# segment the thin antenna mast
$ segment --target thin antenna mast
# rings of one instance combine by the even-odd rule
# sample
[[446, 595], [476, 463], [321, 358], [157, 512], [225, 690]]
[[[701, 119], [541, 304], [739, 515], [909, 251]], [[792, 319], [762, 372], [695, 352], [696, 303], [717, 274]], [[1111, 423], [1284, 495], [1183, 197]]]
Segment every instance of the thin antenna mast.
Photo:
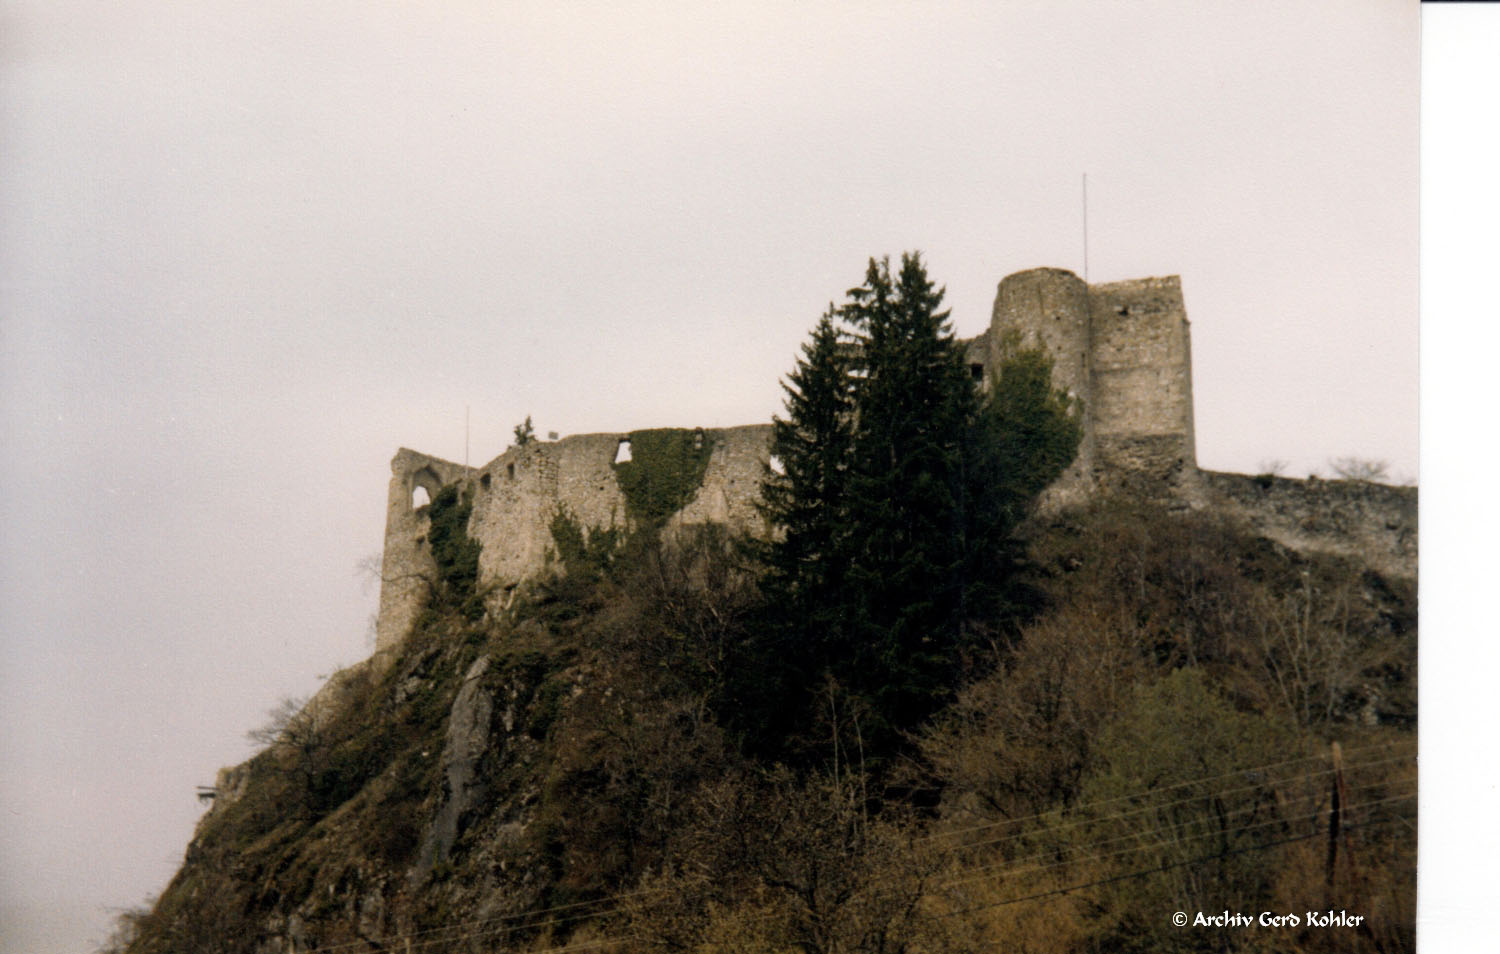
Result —
[[1083, 232], [1084, 270], [1084, 279], [1086, 285], [1088, 281], [1089, 264], [1088, 257], [1088, 213], [1087, 190], [1087, 173], [1085, 171], [1082, 177], [1082, 210]]

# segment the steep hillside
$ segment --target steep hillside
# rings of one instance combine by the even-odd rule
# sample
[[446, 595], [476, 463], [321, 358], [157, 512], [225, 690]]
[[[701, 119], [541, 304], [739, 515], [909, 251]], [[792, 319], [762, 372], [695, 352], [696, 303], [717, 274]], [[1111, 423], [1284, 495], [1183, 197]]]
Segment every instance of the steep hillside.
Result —
[[[1349, 560], [1300, 556], [1215, 516], [1105, 505], [1029, 525], [1006, 616], [987, 627], [989, 645], [969, 654], [948, 705], [924, 729], [889, 751], [866, 750], [859, 702], [833, 684], [782, 704], [796, 716], [792, 732], [771, 739], [738, 708], [754, 678], [739, 650], [764, 610], [743, 552], [710, 533], [671, 546], [642, 542], [608, 566], [575, 562], [570, 576], [540, 584], [501, 618], [485, 617], [464, 582], [460, 545], [453, 577], [383, 670], [368, 664], [340, 674], [308, 706], [270, 726], [268, 749], [227, 774], [173, 881], [152, 910], [129, 917], [129, 952], [520, 951], [1412, 950], [1415, 856], [1415, 595], [1412, 581], [1384, 577]], [[1173, 927], [1172, 913], [1295, 913], [1283, 928]], [[1360, 917], [1356, 926], [1316, 928], [1305, 915], [1331, 909]], [[1338, 833], [1330, 838], [1332, 798], [1338, 791]]]

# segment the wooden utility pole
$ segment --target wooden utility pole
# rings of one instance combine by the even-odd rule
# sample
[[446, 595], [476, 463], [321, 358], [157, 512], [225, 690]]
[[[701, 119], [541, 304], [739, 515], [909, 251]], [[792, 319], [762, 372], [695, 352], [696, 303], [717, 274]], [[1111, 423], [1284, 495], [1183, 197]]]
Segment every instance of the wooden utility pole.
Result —
[[1352, 839], [1349, 833], [1348, 820], [1350, 808], [1350, 800], [1344, 776], [1341, 749], [1339, 742], [1332, 742], [1331, 749], [1333, 771], [1327, 864], [1325, 882], [1330, 910], [1334, 905], [1333, 891], [1339, 839], [1342, 834], [1344, 844], [1345, 864], [1347, 870], [1346, 891], [1352, 886], [1357, 878]]
[[1338, 844], [1342, 820], [1344, 785], [1343, 786], [1341, 748], [1339, 742], [1331, 742], [1331, 753], [1333, 769], [1333, 778], [1331, 786], [1331, 806], [1329, 820], [1328, 843], [1325, 877], [1326, 902], [1331, 910], [1333, 903], [1333, 891]]

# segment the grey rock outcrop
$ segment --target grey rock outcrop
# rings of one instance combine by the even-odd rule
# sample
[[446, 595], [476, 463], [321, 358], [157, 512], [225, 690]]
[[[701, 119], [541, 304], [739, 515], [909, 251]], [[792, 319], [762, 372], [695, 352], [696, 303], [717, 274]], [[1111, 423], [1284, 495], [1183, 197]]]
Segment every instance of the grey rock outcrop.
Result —
[[411, 876], [413, 883], [419, 883], [435, 864], [445, 859], [459, 833], [463, 817], [476, 807], [483, 795], [483, 785], [477, 781], [479, 763], [489, 746], [493, 699], [483, 685], [482, 679], [489, 667], [489, 657], [482, 656], [470, 666], [450, 711], [442, 760], [443, 796], [419, 851], [418, 862]]

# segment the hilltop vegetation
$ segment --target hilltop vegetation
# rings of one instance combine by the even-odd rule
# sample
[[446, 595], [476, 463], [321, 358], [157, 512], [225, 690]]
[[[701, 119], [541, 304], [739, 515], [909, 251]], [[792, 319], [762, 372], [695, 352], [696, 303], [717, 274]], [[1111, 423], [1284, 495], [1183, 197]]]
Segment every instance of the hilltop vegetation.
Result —
[[[483, 613], [459, 488], [433, 499], [433, 545], [443, 553], [428, 610], [390, 660], [341, 674], [236, 774], [190, 844], [182, 869], [152, 911], [131, 914], [118, 946], [133, 952], [413, 951], [810, 952], [1412, 950], [1414, 917], [1415, 593], [1410, 581], [1385, 578], [1349, 560], [1298, 555], [1208, 513], [1177, 513], [1117, 500], [1042, 520], [1028, 503], [1070, 460], [1078, 438], [1072, 407], [1051, 388], [1045, 356], [1015, 349], [988, 391], [978, 389], [958, 360], [940, 298], [914, 256], [897, 273], [873, 261], [862, 286], [820, 322], [788, 382], [788, 415], [775, 426], [780, 471], [766, 475], [767, 515], [781, 530], [770, 544], [731, 539], [712, 525], [663, 533], [661, 507], [641, 505], [634, 534], [599, 534], [560, 511], [552, 524], [562, 573], [538, 581], [502, 615]], [[676, 500], [705, 449], [676, 432], [660, 432], [630, 478], [641, 501]], [[1294, 912], [1302, 923], [1280, 928], [1174, 927], [1173, 912]], [[1302, 916], [1331, 908], [1362, 917], [1354, 928], [1312, 928]], [[674, 481], [653, 483], [643, 464], [650, 454], [678, 462]]]
[[[1415, 618], [1412, 588], [1335, 560], [1302, 558], [1205, 517], [1107, 505], [1030, 529], [1026, 581], [1042, 605], [1030, 620], [967, 659], [956, 698], [907, 739], [900, 758], [875, 761], [859, 746], [861, 711], [832, 685], [810, 702], [793, 763], [756, 756], [715, 717], [730, 652], [760, 611], [752, 566], [715, 534], [648, 551], [598, 581], [552, 580], [511, 621], [471, 622], [456, 607], [431, 613], [383, 675], [360, 671], [342, 679], [313, 738], [277, 744], [246, 765], [242, 796], [211, 811], [156, 910], [139, 919], [133, 951], [266, 951], [299, 937], [308, 949], [382, 950], [409, 936], [429, 951], [537, 950], [598, 939], [604, 951], [869, 951], [1181, 949], [1411, 950], [1414, 909]], [[1320, 911], [1329, 905], [1367, 918], [1359, 930], [1180, 932], [1166, 921], [1175, 910]], [[1343, 743], [1347, 801], [1332, 890], [1325, 884], [1332, 740]], [[456, 704], [479, 658], [489, 663], [472, 681], [490, 701], [477, 747], [463, 745], [480, 706]], [[446, 781], [465, 752], [479, 752], [460, 794]], [[461, 797], [449, 844], [435, 844], [436, 820]]]

